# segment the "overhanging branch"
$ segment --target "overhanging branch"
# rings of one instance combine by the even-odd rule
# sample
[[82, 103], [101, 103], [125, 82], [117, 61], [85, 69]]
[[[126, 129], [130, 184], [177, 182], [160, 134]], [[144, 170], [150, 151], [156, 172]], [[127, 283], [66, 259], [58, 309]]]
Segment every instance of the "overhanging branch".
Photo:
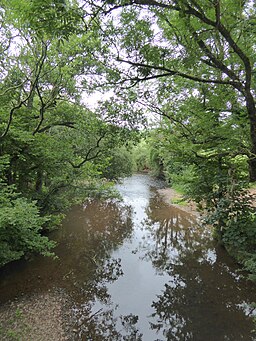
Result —
[[104, 134], [99, 137], [97, 141], [95, 146], [90, 148], [86, 154], [83, 160], [78, 164], [77, 165], [70, 161], [69, 162], [73, 168], [80, 168], [87, 162], [97, 158], [100, 154], [103, 151], [99, 150], [94, 154], [91, 154], [95, 151], [100, 147], [100, 143], [103, 138], [105, 137], [106, 133], [106, 131]]
[[75, 128], [74, 124], [76, 123], [68, 121], [66, 122], [58, 122], [50, 124], [38, 130], [37, 133], [41, 133], [46, 131], [55, 126], [64, 126], [69, 128], [73, 128], [73, 129]]
[[170, 76], [177, 76], [182, 78], [191, 80], [202, 83], [215, 84], [230, 85], [238, 89], [240, 89], [240, 82], [232, 81], [226, 81], [218, 79], [210, 79], [202, 78], [197, 76], [184, 73], [177, 70], [173, 70], [165, 67], [135, 62], [118, 58], [117, 61], [125, 63], [131, 65], [131, 66], [148, 68], [149, 69], [161, 71], [165, 71], [165, 73], [141, 78], [137, 77], [138, 78], [132, 77], [131, 76], [130, 80], [134, 80], [143, 81], [150, 80], [156, 78]]

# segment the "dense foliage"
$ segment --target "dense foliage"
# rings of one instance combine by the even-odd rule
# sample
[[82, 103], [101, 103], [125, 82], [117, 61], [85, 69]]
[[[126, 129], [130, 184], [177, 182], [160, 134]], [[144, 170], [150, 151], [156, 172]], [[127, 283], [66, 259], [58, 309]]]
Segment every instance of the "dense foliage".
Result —
[[[250, 1], [213, 0], [175, 0], [165, 1], [139, 0], [93, 1], [43, 0], [22, 1], [2, 1], [0, 15], [1, 56], [0, 115], [0, 163], [2, 200], [0, 241], [6, 250], [6, 261], [17, 258], [29, 249], [47, 253], [51, 247], [45, 237], [38, 238], [41, 230], [53, 223], [52, 213], [60, 211], [75, 199], [105, 187], [106, 178], [114, 179], [130, 174], [136, 161], [139, 170], [152, 169], [154, 174], [166, 177], [170, 183], [179, 183], [187, 194], [209, 213], [208, 219], [216, 228], [216, 234], [230, 251], [239, 249], [238, 258], [251, 272], [255, 273], [255, 211], [244, 190], [251, 181], [256, 181], [256, 152], [255, 59], [255, 3]], [[87, 109], [85, 96], [99, 89], [107, 94], [94, 111]], [[145, 127], [146, 115], [151, 122], [151, 133], [136, 149], [131, 157], [131, 141], [138, 140], [138, 131]], [[22, 242], [11, 250], [8, 246], [14, 237]], [[11, 224], [3, 213], [10, 207]], [[29, 240], [26, 236], [30, 227], [33, 231]], [[14, 216], [20, 212], [21, 224]], [[7, 229], [8, 224], [18, 229]]]
[[[249, 181], [256, 181], [255, 157], [256, 153], [256, 136], [255, 79], [253, 69], [255, 62], [255, 46], [253, 39], [255, 32], [255, 4], [249, 1], [235, 2], [226, 0], [208, 1], [144, 1], [136, 0], [132, 2], [118, 1], [101, 3], [101, 11], [107, 16], [101, 27], [106, 34], [104, 47], [114, 46], [105, 60], [119, 76], [116, 84], [127, 97], [137, 97], [137, 106], [144, 106], [144, 110], [159, 115], [158, 126], [151, 134], [148, 150], [144, 154], [146, 159], [154, 162], [156, 174], [163, 172], [169, 181], [183, 186], [185, 193], [196, 201], [202, 209], [208, 212], [207, 219], [216, 229], [216, 235], [231, 253], [255, 276], [255, 250], [256, 246], [255, 225], [255, 210], [245, 189], [249, 186]], [[106, 78], [114, 80], [106, 69]]]
[[125, 147], [130, 139], [137, 140], [137, 131], [107, 120], [108, 110], [95, 112], [84, 106], [80, 83], [88, 81], [83, 75], [91, 68], [93, 49], [97, 48], [97, 33], [86, 31], [78, 7], [66, 7], [65, 2], [39, 1], [24, 2], [16, 1], [4, 2], [1, 8], [1, 73], [0, 96], [1, 103], [0, 116], [0, 191], [1, 195], [0, 206], [0, 266], [34, 252], [49, 255], [54, 245], [46, 236], [45, 231], [51, 229], [61, 221], [63, 211], [75, 202], [81, 201], [90, 195], [111, 195], [111, 185], [106, 179], [114, 179], [131, 174], [132, 164], [127, 163], [125, 156], [127, 152]]

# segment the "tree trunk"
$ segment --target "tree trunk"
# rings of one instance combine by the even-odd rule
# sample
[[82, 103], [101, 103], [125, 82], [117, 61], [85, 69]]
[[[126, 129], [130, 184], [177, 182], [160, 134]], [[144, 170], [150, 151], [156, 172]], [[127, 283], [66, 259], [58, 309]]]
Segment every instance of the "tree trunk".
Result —
[[43, 178], [43, 174], [41, 170], [38, 170], [37, 173], [35, 188], [35, 190], [38, 194], [39, 193], [42, 191]]
[[251, 155], [249, 161], [248, 160], [249, 166], [249, 173], [250, 181], [255, 182], [256, 180], [256, 109], [254, 100], [252, 95], [249, 91], [246, 95], [246, 105], [249, 118], [250, 126], [251, 147]]
[[[256, 158], [254, 157], [255, 158], [251, 158], [249, 161], [249, 171], [250, 181], [252, 182], [256, 182]], [[255, 151], [254, 152], [255, 154]]]

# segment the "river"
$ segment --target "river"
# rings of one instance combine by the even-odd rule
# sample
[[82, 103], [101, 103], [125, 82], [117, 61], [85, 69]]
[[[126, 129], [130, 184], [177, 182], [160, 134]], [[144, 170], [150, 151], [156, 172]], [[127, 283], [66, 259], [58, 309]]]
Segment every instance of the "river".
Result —
[[[255, 340], [252, 318], [256, 313], [250, 303], [256, 302], [256, 286], [245, 279], [237, 266], [222, 247], [216, 246], [211, 237], [211, 232], [198, 224], [196, 218], [190, 214], [166, 204], [156, 191], [164, 184], [142, 174], [137, 174], [121, 182], [117, 187], [123, 197], [123, 201], [111, 200], [102, 201], [96, 200], [89, 201], [83, 206], [74, 206], [64, 220], [61, 228], [51, 234], [58, 243], [56, 250], [57, 260], [37, 256], [32, 261], [21, 261], [10, 265], [1, 270], [0, 301], [5, 306], [20, 298], [55, 291], [66, 296], [63, 312], [69, 341], [127, 340], [132, 341], [196, 340], [194, 341]], [[44, 341], [57, 341], [47, 337]]]

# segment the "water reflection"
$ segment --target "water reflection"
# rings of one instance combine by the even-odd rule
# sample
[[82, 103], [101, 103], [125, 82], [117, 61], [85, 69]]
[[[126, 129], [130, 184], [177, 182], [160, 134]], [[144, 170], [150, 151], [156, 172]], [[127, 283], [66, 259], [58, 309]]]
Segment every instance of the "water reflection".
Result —
[[138, 330], [136, 325], [139, 317], [132, 314], [124, 316], [114, 317], [114, 309], [109, 308], [105, 310], [101, 309], [93, 313], [89, 310], [87, 305], [83, 305], [78, 309], [74, 307], [72, 317], [74, 321], [73, 326], [77, 326], [73, 330], [73, 340], [99, 341], [108, 340], [119, 341], [123, 340], [132, 341], [142, 341], [142, 334]]
[[181, 254], [190, 250], [195, 251], [199, 244], [201, 249], [202, 245], [207, 249], [207, 243], [203, 245], [201, 238], [205, 237], [205, 242], [209, 242], [208, 234], [202, 228], [201, 234], [197, 233], [198, 225], [195, 217], [176, 208], [171, 208], [163, 203], [160, 198], [155, 198], [150, 200], [149, 205], [146, 210], [147, 216], [143, 223], [145, 236], [144, 242], [139, 246], [145, 250], [145, 257], [152, 262], [158, 271], [164, 271], [169, 268], [171, 264], [181, 263]]
[[65, 292], [67, 300], [63, 308], [71, 341], [82, 340], [86, 341], [123, 340], [137, 341], [192, 340], [253, 340], [252, 330], [253, 326], [250, 317], [254, 312], [250, 305], [251, 301], [256, 301], [255, 286], [238, 277], [235, 265], [222, 248], [216, 248], [211, 240], [209, 231], [199, 226], [195, 218], [187, 213], [166, 205], [156, 193], [154, 188], [160, 185], [145, 175], [136, 175], [117, 186], [124, 198], [124, 202], [106, 201], [90, 201], [83, 207], [74, 207], [63, 223], [63, 228], [53, 233], [53, 237], [59, 242], [56, 252], [58, 259], [54, 260], [38, 257], [30, 262], [18, 262], [2, 270], [0, 288], [0, 299], [2, 303], [21, 295], [57, 289]]
[[[111, 297], [108, 292], [107, 286], [123, 275], [120, 258], [113, 258], [112, 253], [126, 240], [130, 240], [133, 229], [130, 207], [119, 202], [111, 201], [88, 201], [84, 207], [74, 207], [63, 223], [63, 228], [53, 233], [52, 237], [60, 242], [55, 251], [58, 258], [54, 260], [45, 258], [39, 257], [28, 263], [24, 262], [19, 262], [3, 269], [2, 274], [0, 297], [2, 304], [9, 299], [18, 298], [26, 294], [38, 293], [42, 291], [60, 289], [64, 291], [66, 300], [64, 309], [69, 311], [65, 312], [67, 322], [66, 327], [73, 340], [140, 340], [141, 336], [136, 327], [137, 317], [131, 314], [118, 317], [114, 317]], [[100, 309], [95, 311], [94, 306], [96, 301], [107, 306], [107, 310]], [[120, 332], [116, 326], [118, 320], [121, 324], [124, 331]]]
[[0, 294], [0, 301], [3, 302], [12, 297], [41, 290], [45, 290], [55, 287], [60, 287], [73, 292], [74, 287], [79, 289], [79, 291], [88, 291], [88, 283], [94, 282], [93, 286], [96, 290], [98, 286], [105, 282], [113, 281], [122, 274], [120, 263], [120, 259], [113, 259], [110, 254], [121, 245], [126, 238], [130, 239], [132, 232], [131, 208], [111, 201], [104, 202], [100, 201], [93, 201], [88, 203], [86, 207], [74, 207], [68, 215], [63, 223], [63, 227], [53, 233], [52, 237], [59, 242], [55, 252], [58, 257], [56, 260], [42, 257], [37, 257], [29, 262], [21, 261], [6, 267], [1, 271]]
[[[160, 200], [152, 199], [147, 209], [147, 218], [144, 223], [146, 237], [140, 247], [145, 251], [144, 259], [150, 260], [159, 274], [167, 273], [170, 277], [161, 293], [153, 300], [152, 307], [154, 311], [151, 316], [154, 321], [150, 323], [151, 328], [164, 336], [164, 340], [254, 340], [249, 331], [253, 328], [251, 321], [245, 317], [244, 312], [241, 306], [250, 306], [252, 297], [248, 297], [248, 292], [255, 290], [255, 286], [235, 280], [232, 271], [223, 261], [224, 250], [220, 248], [214, 248], [213, 243], [209, 237], [209, 232], [199, 226], [194, 218], [178, 209], [168, 209]], [[254, 313], [252, 308], [249, 314]], [[239, 304], [236, 302], [244, 302]]]

